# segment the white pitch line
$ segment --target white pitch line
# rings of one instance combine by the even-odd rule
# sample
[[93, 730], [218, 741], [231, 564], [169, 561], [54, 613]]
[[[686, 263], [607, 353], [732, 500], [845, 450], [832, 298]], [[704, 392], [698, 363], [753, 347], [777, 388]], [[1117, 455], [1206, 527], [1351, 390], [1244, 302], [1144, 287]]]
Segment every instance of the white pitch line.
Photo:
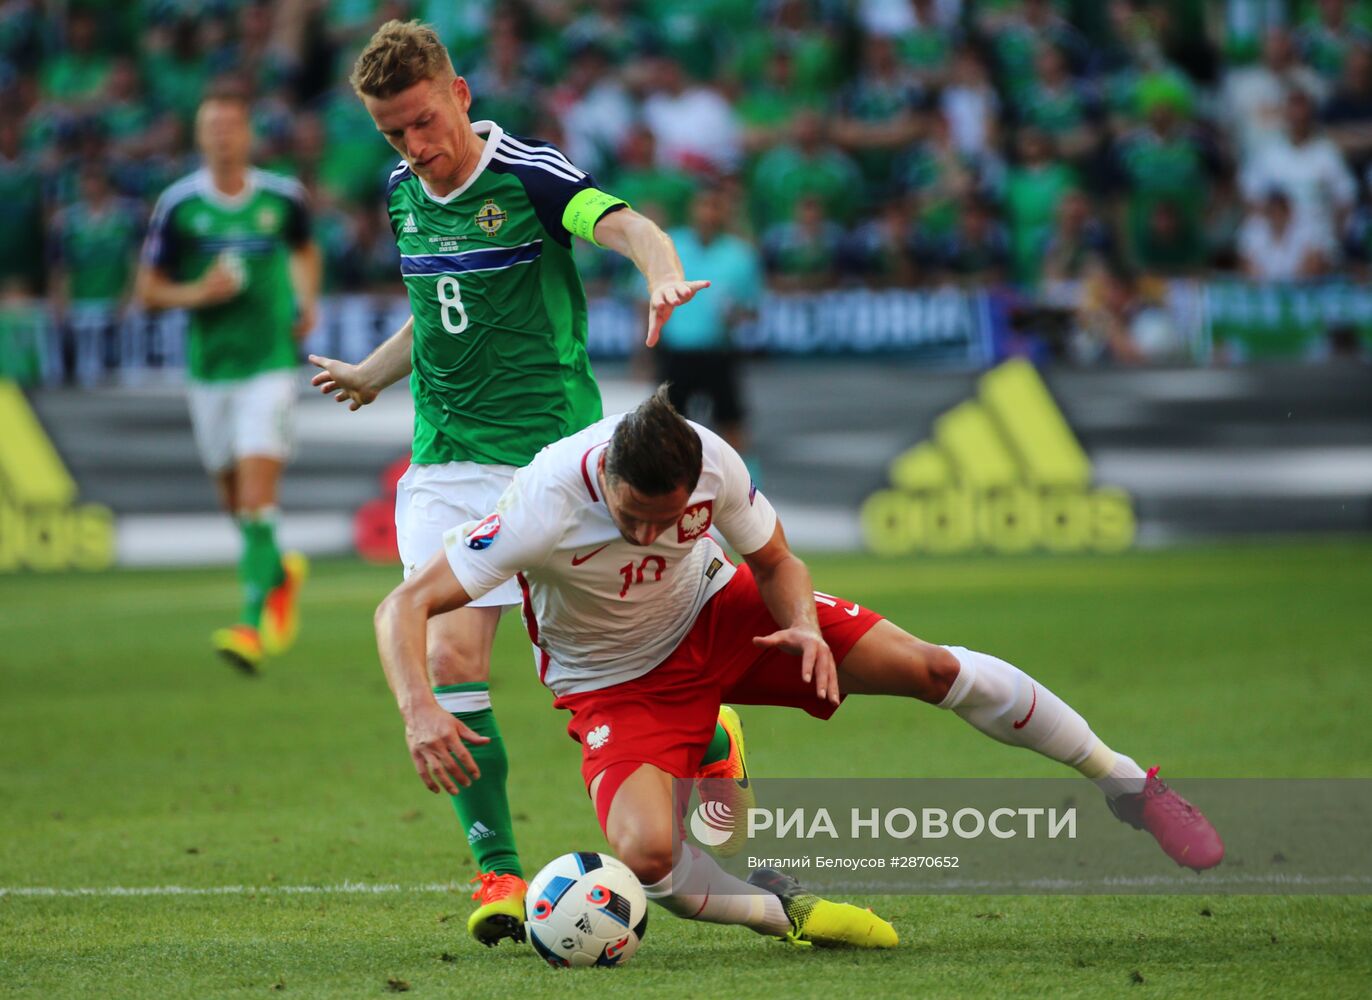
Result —
[[0, 897], [131, 897], [156, 896], [304, 895], [339, 894], [372, 895], [400, 893], [441, 893], [458, 891], [458, 886], [446, 883], [434, 883], [415, 885], [379, 883], [344, 882], [336, 885], [277, 885], [257, 886], [235, 885], [201, 887], [172, 885], [146, 886], [49, 887], [45, 886], [23, 887], [0, 887]]
[[[1032, 894], [1032, 890], [1129, 893], [1129, 889], [1154, 888], [1212, 889], [1270, 886], [1275, 887], [1351, 887], [1372, 888], [1372, 876], [1315, 876], [1274, 874], [1268, 875], [1199, 876], [1192, 878], [1173, 876], [1105, 877], [1101, 879], [974, 880], [958, 879], [903, 888], [922, 894], [961, 890], [993, 890], [1008, 894]], [[192, 886], [0, 887], [0, 896], [53, 898], [179, 896], [318, 895], [436, 894], [463, 891], [461, 886], [448, 883], [411, 884], [346, 882], [332, 885], [276, 885], [258, 886], [236, 885], [197, 887]], [[851, 892], [864, 888], [890, 891], [892, 883], [868, 881], [843, 883]]]

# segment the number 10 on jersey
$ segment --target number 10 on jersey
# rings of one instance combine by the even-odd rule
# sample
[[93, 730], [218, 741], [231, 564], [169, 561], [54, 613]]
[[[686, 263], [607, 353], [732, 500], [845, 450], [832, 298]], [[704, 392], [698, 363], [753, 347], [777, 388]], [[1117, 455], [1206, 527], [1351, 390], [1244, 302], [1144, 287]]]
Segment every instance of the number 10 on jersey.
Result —
[[446, 331], [454, 335], [460, 334], [468, 327], [468, 316], [461, 298], [460, 286], [456, 278], [450, 275], [443, 275], [438, 278], [436, 286], [442, 324]]

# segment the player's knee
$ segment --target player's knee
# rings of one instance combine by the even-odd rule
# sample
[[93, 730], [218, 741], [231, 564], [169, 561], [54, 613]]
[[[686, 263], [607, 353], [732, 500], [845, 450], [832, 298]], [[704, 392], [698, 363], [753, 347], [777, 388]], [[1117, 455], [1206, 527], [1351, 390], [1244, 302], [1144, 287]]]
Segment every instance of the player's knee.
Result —
[[465, 683], [482, 682], [487, 681], [489, 672], [487, 658], [476, 651], [457, 647], [430, 648], [428, 655], [428, 666], [431, 679], [435, 685], [448, 685]]
[[275, 478], [265, 474], [245, 475], [240, 473], [234, 477], [234, 502], [238, 511], [242, 514], [250, 516], [274, 509], [277, 503]]
[[674, 862], [671, 838], [656, 832], [640, 830], [628, 830], [612, 838], [612, 848], [615, 856], [630, 868], [642, 883], [651, 884], [659, 882], [671, 873]]
[[959, 674], [961, 666], [956, 656], [945, 647], [923, 643], [923, 652], [925, 659], [925, 693], [921, 696], [922, 700], [935, 704], [943, 703]]
[[960, 665], [956, 657], [944, 647], [928, 643], [910, 636], [903, 654], [910, 684], [910, 694], [923, 701], [937, 705], [945, 699], [959, 673]]

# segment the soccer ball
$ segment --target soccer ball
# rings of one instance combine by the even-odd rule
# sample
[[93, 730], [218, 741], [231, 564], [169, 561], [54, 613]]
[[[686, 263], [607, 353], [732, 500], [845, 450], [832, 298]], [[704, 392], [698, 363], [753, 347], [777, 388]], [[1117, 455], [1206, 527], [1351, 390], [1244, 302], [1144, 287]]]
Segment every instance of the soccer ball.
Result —
[[530, 883], [526, 897], [527, 935], [537, 953], [553, 967], [613, 966], [625, 964], [635, 952], [647, 927], [647, 899], [637, 878], [627, 866], [609, 855], [592, 852], [576, 852], [561, 856], [544, 867]]

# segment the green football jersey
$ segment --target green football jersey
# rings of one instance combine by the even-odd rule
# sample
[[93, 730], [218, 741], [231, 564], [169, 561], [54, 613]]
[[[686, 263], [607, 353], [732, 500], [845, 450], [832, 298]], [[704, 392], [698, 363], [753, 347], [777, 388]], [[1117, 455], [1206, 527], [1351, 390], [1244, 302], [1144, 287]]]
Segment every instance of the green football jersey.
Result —
[[175, 281], [197, 281], [220, 257], [243, 278], [239, 294], [221, 304], [191, 311], [187, 354], [189, 375], [198, 382], [243, 379], [264, 371], [295, 366], [297, 359], [292, 329], [297, 311], [288, 266], [290, 252], [310, 242], [311, 223], [304, 188], [295, 180], [252, 169], [245, 190], [229, 198], [216, 190], [207, 171], [198, 171], [169, 186], [155, 206], [144, 248], [144, 260]]
[[596, 189], [594, 181], [549, 144], [508, 134], [490, 121], [472, 123], [487, 142], [475, 171], [464, 185], [440, 199], [402, 162], [390, 176], [387, 198], [414, 322], [411, 386], [415, 407], [414, 464], [433, 464], [454, 461], [523, 466], [543, 447], [602, 418], [601, 401], [587, 353], [587, 304], [571, 251], [573, 234], [590, 240], [597, 220], [626, 203]]
[[101, 210], [95, 211], [89, 203], [78, 202], [60, 211], [55, 218], [50, 237], [50, 249], [54, 262], [66, 272], [69, 298], [75, 302], [113, 302], [122, 299], [130, 287], [134, 261], [142, 227], [131, 203], [112, 198]]

